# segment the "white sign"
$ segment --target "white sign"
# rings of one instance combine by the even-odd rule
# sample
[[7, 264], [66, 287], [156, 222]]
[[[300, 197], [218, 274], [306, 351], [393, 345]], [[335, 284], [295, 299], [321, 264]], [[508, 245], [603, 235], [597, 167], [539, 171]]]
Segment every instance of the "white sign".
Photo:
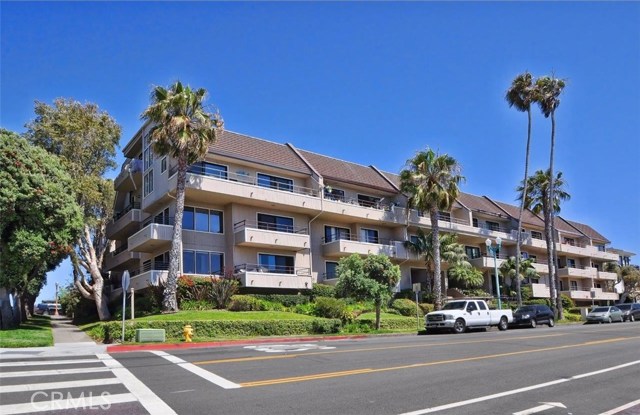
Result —
[[128, 290], [129, 289], [130, 281], [130, 276], [128, 271], [126, 270], [123, 272], [121, 284], [122, 286], [123, 292]]
[[421, 284], [419, 283], [414, 283], [413, 286], [413, 292], [417, 293], [421, 291]]

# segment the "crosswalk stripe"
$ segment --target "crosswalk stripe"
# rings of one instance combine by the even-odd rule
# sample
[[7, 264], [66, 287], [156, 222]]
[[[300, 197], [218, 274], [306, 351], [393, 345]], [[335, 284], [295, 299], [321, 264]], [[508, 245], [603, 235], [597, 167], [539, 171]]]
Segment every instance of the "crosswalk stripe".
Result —
[[153, 351], [149, 351], [181, 367], [212, 383], [217, 385], [225, 389], [230, 389], [241, 388], [242, 386], [219, 376], [207, 370], [186, 361], [182, 359], [162, 351]]
[[121, 394], [92, 396], [80, 396], [76, 398], [61, 399], [38, 401], [18, 404], [0, 405], [0, 413], [5, 414], [24, 414], [38, 412], [58, 410], [85, 409], [107, 409], [114, 404], [130, 402], [136, 401], [136, 397], [131, 393], [125, 393]]
[[107, 367], [90, 367], [88, 368], [57, 369], [48, 370], [26, 371], [8, 372], [2, 373], [2, 377], [5, 378], [21, 377], [40, 376], [63, 375], [68, 374], [91, 373], [98, 372], [105, 372], [111, 370]]
[[147, 387], [144, 383], [137, 378], [119, 362], [107, 354], [95, 354], [105, 365], [125, 386], [138, 400], [150, 414], [177, 415], [175, 411], [170, 407]]
[[96, 363], [101, 362], [97, 359], [78, 359], [74, 360], [61, 360], [55, 361], [51, 360], [43, 361], [38, 361], [8, 362], [4, 362], [0, 363], [0, 367], [20, 367], [31, 366], [54, 365], [60, 365], [82, 363]]
[[122, 383], [119, 379], [114, 377], [115, 378], [103, 378], [72, 381], [51, 382], [45, 383], [26, 384], [16, 385], [8, 385], [0, 386], [0, 393], [23, 392], [58, 389], [63, 389], [83, 387], [109, 385]]

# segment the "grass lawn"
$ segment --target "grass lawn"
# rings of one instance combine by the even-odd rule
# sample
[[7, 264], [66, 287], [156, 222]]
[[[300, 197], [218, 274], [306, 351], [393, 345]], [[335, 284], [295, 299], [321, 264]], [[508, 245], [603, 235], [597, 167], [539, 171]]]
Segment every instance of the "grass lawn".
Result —
[[[396, 314], [388, 313], [381, 312], [381, 320], [398, 320], [411, 319], [415, 320], [416, 318], [415, 316], [411, 317], [408, 317]], [[368, 313], [364, 313], [359, 316], [358, 316], [357, 320], [375, 320], [375, 312], [370, 312]]]
[[0, 348], [13, 348], [30, 347], [53, 346], [53, 338], [50, 317], [34, 316], [26, 322], [22, 324], [19, 328], [0, 331]]
[[186, 310], [171, 314], [161, 314], [137, 318], [136, 321], [161, 321], [184, 320], [191, 320], [195, 321], [200, 320], [304, 320], [313, 319], [316, 317], [300, 314], [287, 312], [265, 311], [257, 311], [235, 312], [224, 310], [216, 310], [196, 311]]

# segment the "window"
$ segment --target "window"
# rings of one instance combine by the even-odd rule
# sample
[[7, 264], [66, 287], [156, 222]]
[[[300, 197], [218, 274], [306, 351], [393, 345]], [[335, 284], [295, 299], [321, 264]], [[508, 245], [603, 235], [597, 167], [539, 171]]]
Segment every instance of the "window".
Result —
[[258, 229], [272, 230], [275, 231], [292, 233], [294, 232], [293, 223], [293, 218], [276, 216], [267, 214], [258, 213], [257, 217], [258, 219]]
[[164, 270], [168, 269], [169, 259], [169, 252], [167, 251], [162, 254], [155, 256], [153, 269], [156, 270]]
[[148, 132], [144, 137], [143, 142], [144, 149], [143, 152], [143, 167], [145, 172], [152, 167], [153, 161], [153, 152], [151, 148], [149, 134]]
[[188, 171], [189, 173], [220, 178], [226, 180], [228, 177], [227, 170], [227, 166], [219, 165], [214, 163], [206, 162], [197, 162], [188, 167]]
[[200, 208], [189, 207], [185, 207], [183, 213], [183, 229], [188, 230], [192, 230], [215, 233], [223, 233], [223, 212], [219, 211]]
[[578, 289], [577, 281], [572, 280], [571, 282], [570, 280], [570, 288], [573, 291], [579, 290]]
[[341, 201], [345, 201], [345, 195], [344, 190], [332, 188], [331, 186], [326, 186], [324, 189], [324, 195], [325, 199]]
[[604, 245], [596, 245], [597, 248], [599, 252], [606, 252], [606, 249]]
[[288, 256], [277, 255], [269, 254], [259, 254], [259, 265], [264, 268], [271, 273], [275, 273], [294, 274], [294, 257]]
[[473, 259], [481, 257], [480, 252], [480, 248], [478, 247], [469, 246], [465, 246], [465, 252], [467, 256], [468, 259]]
[[418, 244], [418, 236], [416, 235], [410, 235], [410, 242], [414, 244]]
[[257, 175], [258, 182], [258, 186], [265, 187], [273, 189], [286, 191], [293, 192], [293, 180], [259, 173]]
[[224, 254], [216, 252], [185, 250], [183, 252], [183, 272], [186, 274], [197, 274], [206, 275], [215, 274], [221, 274], [223, 270], [224, 258]]
[[438, 219], [442, 221], [451, 222], [451, 216], [450, 212], [439, 212], [438, 215]]
[[382, 198], [370, 196], [358, 194], [357, 197], [358, 203], [360, 206], [369, 207], [378, 207], [379, 204]]
[[361, 232], [361, 242], [372, 243], [379, 243], [378, 232], [377, 230], [368, 229], [362, 228], [360, 234]]
[[572, 246], [575, 246], [575, 240], [572, 238], [564, 238], [564, 243]]
[[521, 258], [524, 259], [528, 259], [529, 257], [529, 256], [528, 252], [522, 251], [521, 254]]
[[153, 171], [151, 168], [144, 176], [144, 195], [145, 197], [152, 192], [153, 192], [154, 183], [153, 182]]
[[570, 268], [576, 268], [576, 264], [575, 259], [568, 258], [567, 261], [567, 267]]
[[528, 258], [529, 259], [531, 259], [533, 263], [536, 263], [537, 261], [537, 256], [535, 255], [530, 255], [529, 253]]
[[466, 308], [467, 313], [468, 312], [472, 312], [477, 310], [477, 307], [475, 302], [471, 301], [472, 302], [469, 302]]
[[488, 221], [486, 221], [486, 228], [492, 231], [500, 231], [500, 227], [499, 223]]
[[479, 309], [483, 310], [487, 310], [487, 308], [486, 304], [482, 301], [478, 301], [477, 303], [479, 307]]
[[560, 291], [564, 291], [564, 282], [561, 280], [559, 281], [560, 285]]
[[161, 161], [161, 173], [163, 173], [167, 168], [167, 159], [165, 156]]
[[160, 224], [171, 225], [171, 221], [169, 215], [169, 208], [165, 208], [165, 209], [154, 217], [154, 223]]
[[542, 240], [543, 238], [542, 233], [537, 231], [531, 231], [531, 236], [533, 239], [537, 239]]
[[472, 219], [473, 227], [479, 227], [478, 223], [478, 219], [476, 218], [474, 218]]
[[332, 242], [338, 240], [351, 240], [350, 233], [350, 229], [346, 228], [342, 228], [330, 226], [325, 226], [325, 243]]
[[325, 279], [332, 279], [337, 278], [337, 271], [338, 263], [336, 262], [331, 262], [327, 261], [325, 264]]

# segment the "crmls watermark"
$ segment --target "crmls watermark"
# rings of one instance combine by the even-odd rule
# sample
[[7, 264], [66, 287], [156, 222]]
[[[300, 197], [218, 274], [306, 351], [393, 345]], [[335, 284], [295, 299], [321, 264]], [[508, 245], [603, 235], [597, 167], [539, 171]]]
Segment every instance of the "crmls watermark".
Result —
[[59, 391], [46, 392], [42, 391], [37, 391], [31, 395], [31, 404], [36, 410], [43, 411], [48, 411], [62, 409], [91, 409], [95, 410], [99, 409], [106, 410], [110, 409], [111, 404], [108, 398], [111, 394], [108, 392], [103, 392], [99, 395], [94, 395], [92, 391], [87, 394], [83, 392], [74, 396], [71, 392], [64, 393]]

